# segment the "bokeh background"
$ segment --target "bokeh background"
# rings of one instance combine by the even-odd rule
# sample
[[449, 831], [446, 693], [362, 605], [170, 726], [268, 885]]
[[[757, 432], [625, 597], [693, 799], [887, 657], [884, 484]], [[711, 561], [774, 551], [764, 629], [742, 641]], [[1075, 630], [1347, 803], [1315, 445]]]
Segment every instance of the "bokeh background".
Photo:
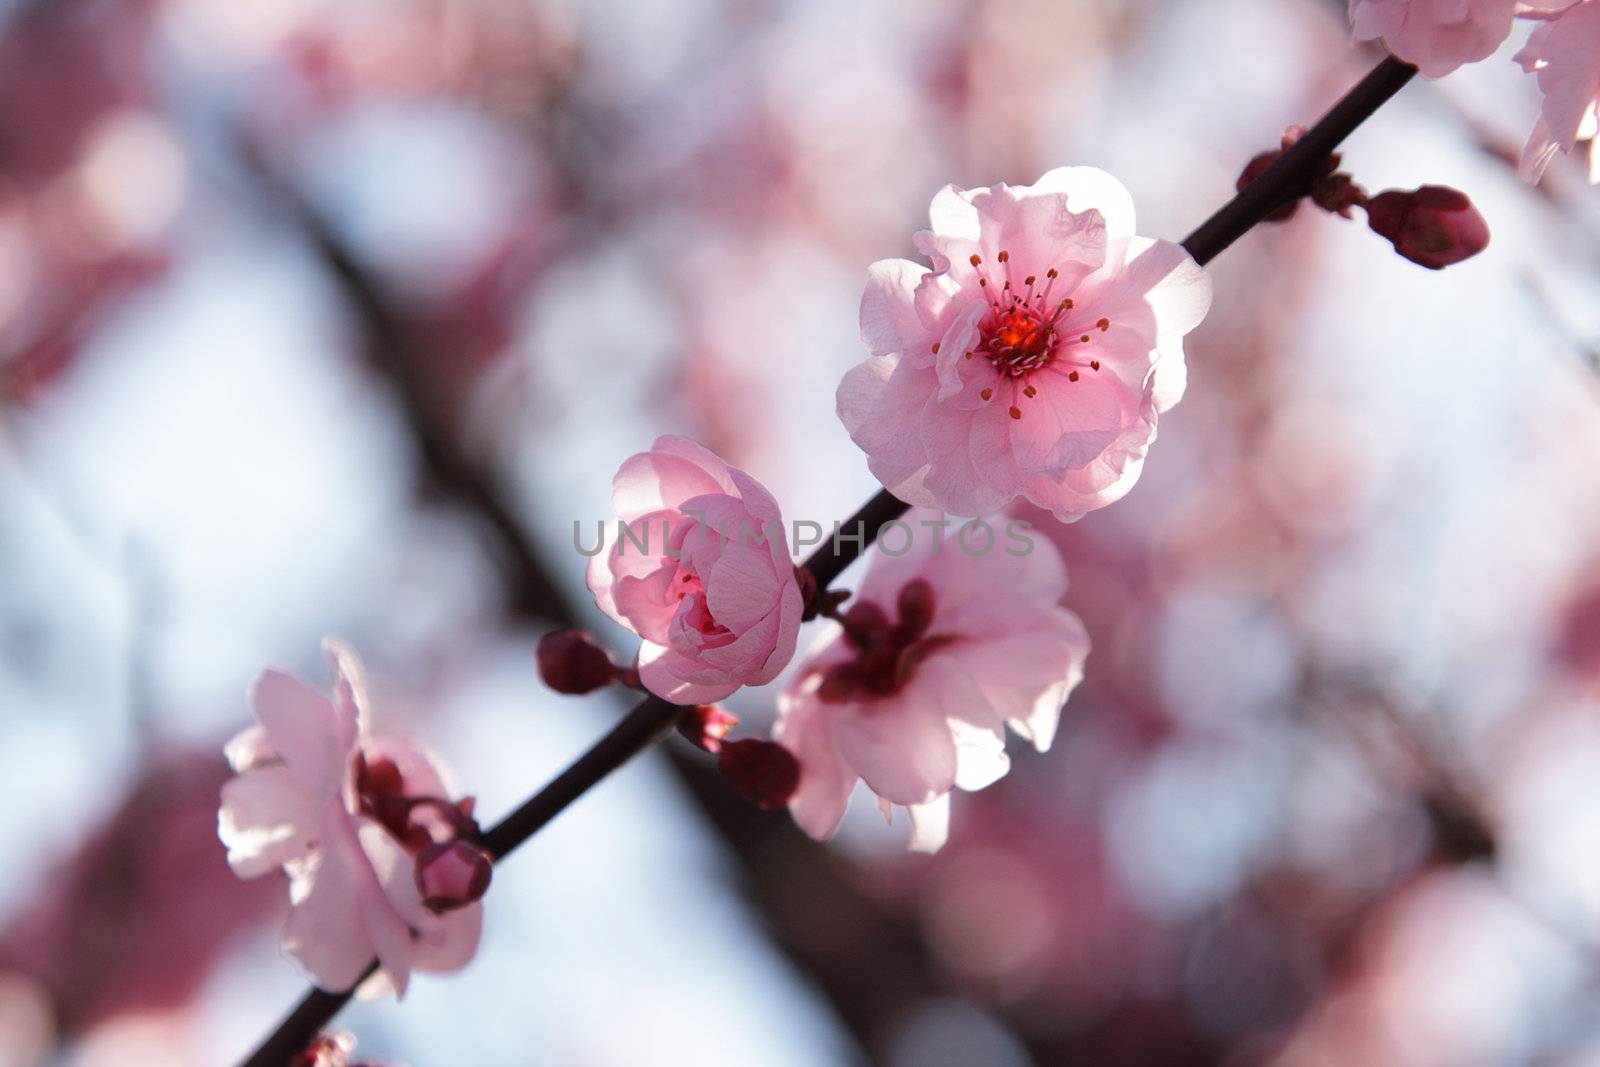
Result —
[[[323, 681], [322, 634], [341, 634], [367, 657], [380, 729], [423, 739], [492, 820], [561, 768], [621, 714], [620, 697], [558, 698], [540, 687], [532, 653], [539, 633], [575, 620], [630, 648], [586, 598], [571, 523], [606, 516], [610, 473], [661, 431], [693, 435], [772, 486], [792, 518], [841, 519], [877, 487], [832, 412], [837, 378], [863, 355], [854, 315], [868, 261], [905, 254], [937, 187], [1025, 181], [1066, 162], [1110, 168], [1134, 190], [1143, 233], [1179, 238], [1225, 200], [1245, 160], [1330, 104], [1377, 57], [1351, 47], [1335, 0], [0, 0], [0, 971], [0, 1067], [228, 1064], [253, 1045], [305, 986], [275, 942], [287, 898], [281, 881], [237, 882], [214, 837], [221, 741], [246, 723], [245, 686], [268, 663]], [[665, 744], [594, 791], [497, 871], [482, 954], [462, 975], [419, 979], [403, 1004], [358, 1005], [341, 1018], [369, 1057], [420, 1067], [475, 1065], [1399, 1065], [1600, 1064], [1600, 200], [1563, 159], [1537, 191], [1518, 184], [1509, 163], [1534, 116], [1533, 86], [1507, 61], [1521, 34], [1494, 60], [1407, 90], [1347, 143], [1346, 165], [1370, 189], [1450, 183], [1471, 193], [1496, 232], [1486, 254], [1437, 276], [1403, 261], [1361, 225], [1313, 212], [1251, 234], [1215, 263], [1216, 307], [1189, 345], [1190, 383], [1131, 497], [1068, 528], [1034, 515], [1063, 549], [1096, 647], [1049, 755], [1020, 754], [1000, 785], [956, 800], [951, 844], [927, 859], [861, 800], [826, 847], [742, 803], [687, 744]], [[770, 689], [732, 700], [750, 729], [770, 721]]]

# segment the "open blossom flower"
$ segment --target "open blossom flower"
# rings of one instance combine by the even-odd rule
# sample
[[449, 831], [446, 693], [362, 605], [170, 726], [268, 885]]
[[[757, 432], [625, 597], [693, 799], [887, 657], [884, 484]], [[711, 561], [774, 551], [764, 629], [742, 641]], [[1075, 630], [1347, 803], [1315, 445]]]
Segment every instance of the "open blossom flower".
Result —
[[1542, 96], [1541, 113], [1523, 153], [1520, 174], [1529, 181], [1538, 181], [1557, 151], [1571, 153], [1580, 142], [1588, 142], [1590, 183], [1600, 183], [1600, 0], [1585, 0], [1533, 31], [1525, 48], [1515, 58], [1526, 70], [1535, 73]]
[[602, 611], [643, 638], [638, 669], [641, 683], [653, 693], [682, 705], [719, 701], [742, 686], [769, 683], [793, 657], [803, 601], [788, 552], [780, 510], [764, 486], [698, 444], [678, 436], [663, 436], [647, 451], [626, 460], [613, 481], [613, 504], [620, 522], [613, 544], [589, 560], [588, 585]]
[[[788, 805], [798, 824], [811, 836], [824, 840], [836, 830], [858, 777], [864, 780], [888, 815], [894, 804], [908, 807], [914, 828], [913, 848], [936, 851], [947, 837], [951, 788], [982, 789], [1008, 772], [1005, 735], [1007, 725], [1044, 752], [1053, 740], [1062, 703], [1081, 678], [1090, 642], [1078, 617], [1059, 605], [1068, 585], [1063, 560], [1049, 542], [1031, 541], [1031, 551], [1017, 556], [997, 549], [974, 556], [955, 539], [927, 536], [898, 558], [876, 553], [839, 631], [824, 637], [780, 700], [775, 736], [801, 762], [800, 782]], [[913, 525], [937, 515], [912, 512]]]
[[1537, 16], [1562, 10], [1576, 0], [1350, 0], [1349, 13], [1355, 39], [1362, 41], [1381, 39], [1391, 54], [1416, 66], [1425, 77], [1440, 78], [1466, 63], [1479, 61], [1491, 55], [1510, 35], [1515, 15]]
[[941, 190], [931, 204], [932, 229], [915, 235], [917, 246], [933, 263], [932, 271], [904, 259], [873, 263], [861, 307], [861, 335], [873, 355], [846, 375], [837, 392], [838, 414], [880, 481], [900, 499], [964, 516], [988, 515], [1020, 495], [1069, 522], [1124, 495], [1137, 480], [1161, 413], [1178, 401], [1186, 384], [1182, 338], [1202, 320], [1212, 299], [1209, 278], [1179, 245], [1135, 236], [1132, 199], [1116, 179], [1092, 167], [1051, 170], [1032, 186]]
[[278, 670], [263, 671], [249, 697], [258, 724], [231, 740], [225, 751], [237, 775], [223, 787], [218, 830], [236, 874], [249, 879], [282, 868], [289, 876], [292, 908], [283, 936], [283, 948], [326, 990], [350, 989], [375, 958], [381, 970], [361, 991], [374, 996], [391, 988], [403, 995], [412, 971], [445, 972], [462, 968], [476, 952], [482, 923], [481, 903], [438, 914], [426, 906], [415, 881], [415, 856], [467, 820], [471, 802], [449, 803], [441, 776], [425, 752], [405, 742], [372, 740], [367, 734], [368, 706], [359, 659], [348, 649], [332, 640], [325, 642], [336, 676], [331, 698]]

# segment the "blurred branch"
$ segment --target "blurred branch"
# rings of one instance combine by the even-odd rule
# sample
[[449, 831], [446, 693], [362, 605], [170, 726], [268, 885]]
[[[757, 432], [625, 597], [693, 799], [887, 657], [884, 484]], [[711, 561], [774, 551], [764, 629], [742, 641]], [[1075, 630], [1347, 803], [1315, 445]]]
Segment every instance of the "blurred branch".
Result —
[[368, 363], [393, 385], [430, 485], [481, 522], [490, 535], [491, 551], [498, 557], [501, 574], [508, 586], [511, 612], [515, 617], [571, 622], [576, 612], [543, 566], [531, 535], [505, 502], [504, 493], [493, 475], [466, 453], [441, 405], [432, 400], [422, 370], [429, 354], [420, 350], [386, 298], [379, 283], [301, 193], [273, 170], [250, 142], [241, 141], [242, 153], [253, 173], [305, 237], [340, 290], [365, 335], [363, 347]]
[[1600, 372], [1600, 344], [1592, 343], [1579, 335], [1578, 331], [1560, 311], [1542, 282], [1530, 271], [1523, 273], [1522, 282], [1523, 293], [1535, 307], [1539, 319], [1549, 325], [1560, 341], [1581, 359], [1591, 371]]
[[[244, 153], [258, 176], [296, 220], [365, 327], [370, 361], [395, 383], [431, 478], [466, 508], [477, 512], [498, 539], [503, 569], [513, 588], [513, 614], [570, 623], [575, 614], [545, 571], [532, 542], [487, 475], [460, 449], [453, 430], [429, 401], [418, 371], [421, 360], [375, 281], [310, 205], [267, 168], [259, 155], [246, 145]], [[1302, 195], [1327, 155], [1415, 74], [1415, 68], [1391, 58], [1382, 62], [1265, 172], [1187, 237], [1182, 245], [1204, 266], [1283, 203]], [[495, 856], [507, 855], [605, 776], [666, 733], [680, 709], [653, 696], [635, 707], [611, 732], [543, 790], [486, 833]], [[765, 815], [742, 824], [727, 817], [723, 797], [704, 793], [704, 775], [684, 774], [694, 793], [744, 864], [746, 878], [769, 894], [775, 889], [754, 860], [768, 835], [789, 838], [789, 848], [814, 853], [809, 862], [826, 871], [826, 861], [815, 844], [799, 845], [795, 828], [769, 830], [778, 822]], [[841, 1019], [869, 1045], [873, 1028], [884, 1019], [883, 1000], [863, 994], [858, 967], [828, 967], [826, 953], [802, 951], [790, 930], [784, 946], [822, 982]], [[246, 1062], [244, 1067], [280, 1067], [329, 1022], [352, 994], [312, 990]], [[837, 542], [812, 554], [802, 566], [823, 589], [870, 544], [882, 526], [902, 514], [908, 506], [884, 490], [873, 497], [849, 520], [866, 524], [866, 537], [844, 552]], [[890, 939], [900, 941], [898, 956], [933, 989], [940, 988], [911, 930]], [[839, 879], [825, 882], [839, 899], [861, 898]]]

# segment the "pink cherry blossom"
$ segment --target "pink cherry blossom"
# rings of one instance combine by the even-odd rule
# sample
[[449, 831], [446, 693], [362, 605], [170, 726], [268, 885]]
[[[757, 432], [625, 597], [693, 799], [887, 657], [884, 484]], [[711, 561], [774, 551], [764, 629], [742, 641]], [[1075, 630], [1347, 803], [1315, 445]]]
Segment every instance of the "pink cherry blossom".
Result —
[[362, 995], [377, 995], [390, 989], [403, 996], [411, 971], [448, 972], [464, 966], [476, 952], [482, 923], [482, 905], [476, 904], [440, 915], [425, 906], [414, 877], [414, 855], [434, 839], [428, 824], [416, 822], [417, 812], [436, 817], [461, 811], [444, 799], [447, 790], [431, 759], [418, 747], [401, 741], [374, 741], [367, 735], [368, 705], [360, 662], [351, 650], [331, 640], [324, 643], [332, 661], [335, 679], [331, 699], [286, 673], [267, 669], [254, 684], [249, 698], [258, 723], [233, 739], [224, 750], [237, 775], [223, 787], [218, 830], [236, 874], [255, 879], [280, 867], [289, 875], [292, 909], [283, 934], [283, 947], [323, 989], [350, 989], [375, 958], [381, 971], [362, 987]]
[[587, 583], [602, 611], [643, 638], [638, 662], [641, 682], [653, 693], [680, 704], [704, 704], [724, 698], [741, 686], [769, 683], [793, 657], [803, 603], [789, 554], [778, 504], [761, 484], [699, 445], [682, 437], [662, 436], [649, 451], [625, 460], [613, 482], [613, 506], [622, 524], [608, 550], [592, 557]]
[[1529, 72], [1534, 72], [1543, 98], [1540, 117], [1524, 150], [1520, 172], [1529, 181], [1538, 181], [1557, 151], [1572, 153], [1579, 142], [1588, 142], [1590, 183], [1600, 183], [1600, 1], [1585, 0], [1533, 31], [1525, 48], [1515, 58]]
[[1350, 0], [1349, 14], [1355, 38], [1360, 41], [1381, 40], [1393, 56], [1415, 65], [1425, 77], [1440, 78], [1466, 63], [1479, 61], [1491, 55], [1510, 35], [1515, 15], [1537, 16], [1562, 10], [1576, 0]]
[[1132, 198], [1117, 180], [1096, 168], [1052, 169], [1032, 186], [941, 190], [931, 204], [932, 229], [915, 235], [917, 246], [933, 263], [932, 271], [905, 259], [875, 262], [861, 305], [861, 330], [872, 356], [845, 375], [837, 394], [838, 414], [882, 484], [902, 500], [964, 516], [990, 514], [1020, 495], [1070, 522], [1123, 496], [1135, 484], [1157, 427], [1157, 416], [1178, 401], [1186, 383], [1182, 338], [1202, 321], [1211, 301], [1210, 279], [1178, 244], [1135, 236]]
[[[886, 815], [898, 804], [910, 809], [914, 849], [936, 851], [947, 837], [951, 789], [981, 790], [1008, 772], [1004, 730], [1009, 726], [1043, 752], [1054, 739], [1061, 705], [1081, 678], [1090, 642], [1078, 617], [1059, 605], [1068, 583], [1059, 551], [1042, 539], [1031, 540], [1031, 552], [1014, 556], [1001, 549], [970, 555], [958, 540], [928, 534], [897, 558], [877, 551], [840, 627], [823, 637], [780, 700], [775, 736], [801, 763], [800, 785], [788, 805], [798, 824], [811, 836], [824, 840], [836, 830], [858, 777], [876, 794]], [[937, 513], [912, 511], [908, 522], [937, 521]]]

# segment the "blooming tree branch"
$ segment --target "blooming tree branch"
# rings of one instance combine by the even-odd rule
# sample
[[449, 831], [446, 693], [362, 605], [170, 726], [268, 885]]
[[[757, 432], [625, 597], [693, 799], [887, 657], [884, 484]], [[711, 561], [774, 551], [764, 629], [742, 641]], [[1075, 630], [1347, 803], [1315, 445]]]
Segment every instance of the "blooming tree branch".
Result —
[[[1200, 266], [1209, 262], [1250, 229], [1289, 202], [1307, 194], [1333, 149], [1408, 82], [1417, 69], [1392, 57], [1382, 62], [1297, 142], [1184, 241], [1183, 247]], [[479, 843], [495, 860], [505, 857], [606, 776], [666, 735], [692, 705], [677, 705], [653, 694], [634, 707], [612, 730], [537, 794], [482, 834]], [[861, 529], [861, 539], [843, 538], [824, 544], [801, 565], [804, 583], [815, 591], [825, 590], [877, 537], [881, 530], [906, 512], [908, 505], [885, 490], [877, 494], [843, 525], [846, 530]], [[333, 992], [313, 989], [245, 1061], [242, 1067], [281, 1067], [302, 1051], [349, 1000], [353, 991]], [[452, 449], [430, 448], [427, 462], [450, 481], [461, 481], [450, 463]], [[421, 395], [407, 395], [408, 408], [421, 403]], [[552, 595], [550, 590], [529, 590], [536, 599]], [[491, 518], [497, 509], [471, 502]], [[379, 967], [375, 960], [362, 976], [370, 977]], [[376, 339], [398, 345], [397, 336]], [[337, 267], [341, 259], [322, 252]]]

